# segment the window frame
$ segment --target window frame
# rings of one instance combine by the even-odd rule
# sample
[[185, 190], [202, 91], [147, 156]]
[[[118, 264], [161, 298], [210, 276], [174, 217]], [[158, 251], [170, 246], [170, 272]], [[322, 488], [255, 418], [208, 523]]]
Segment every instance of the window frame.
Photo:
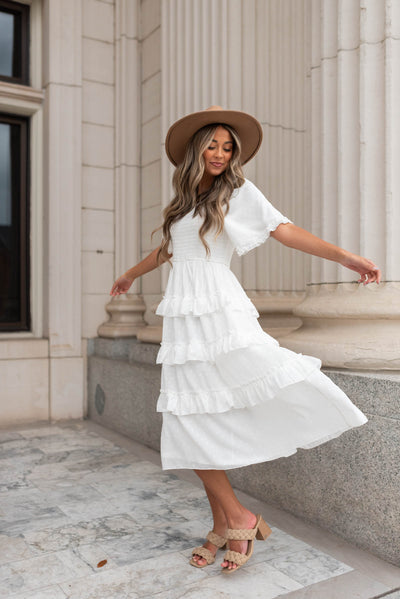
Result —
[[30, 8], [29, 4], [23, 4], [8, 0], [0, 0], [0, 11], [4, 8], [4, 12], [8, 12], [19, 16], [21, 20], [21, 38], [18, 50], [21, 63], [21, 76], [8, 76], [0, 74], [0, 81], [5, 81], [11, 83], [15, 83], [23, 85], [29, 85], [30, 73], [29, 46], [30, 48]]
[[42, 31], [43, 27], [42, 0], [20, 0], [21, 4], [28, 5], [30, 9], [29, 30], [30, 28], [29, 65], [30, 80], [28, 86], [0, 80], [0, 112], [15, 116], [22, 115], [29, 117], [30, 141], [29, 153], [30, 157], [29, 173], [30, 221], [29, 241], [30, 245], [30, 304], [31, 328], [27, 331], [0, 331], [0, 342], [7, 340], [21, 341], [20, 351], [24, 352], [24, 340], [43, 339], [47, 332], [44, 316], [47, 310], [44, 278], [45, 274], [43, 262], [44, 258], [45, 213], [44, 204], [45, 187], [44, 174], [44, 103], [46, 92], [42, 76], [43, 67], [42, 60], [43, 46]]
[[[31, 326], [30, 299], [30, 242], [29, 244], [30, 221], [30, 121], [29, 117], [0, 112], [0, 122], [6, 124], [20, 126], [19, 176], [19, 213], [20, 217], [19, 224], [19, 231], [20, 239], [19, 243], [20, 275], [19, 281], [20, 287], [20, 319], [13, 322], [0, 322], [0, 332], [29, 331]], [[14, 198], [12, 198], [12, 204], [14, 205]]]

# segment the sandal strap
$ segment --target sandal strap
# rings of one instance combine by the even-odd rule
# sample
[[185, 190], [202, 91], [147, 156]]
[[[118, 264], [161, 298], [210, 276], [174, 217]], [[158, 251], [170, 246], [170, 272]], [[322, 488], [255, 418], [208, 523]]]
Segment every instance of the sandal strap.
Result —
[[226, 542], [226, 538], [223, 537], [217, 534], [212, 531], [211, 531], [206, 535], [207, 540], [219, 548], [223, 546]]
[[240, 566], [244, 565], [248, 560], [249, 556], [246, 555], [232, 550], [228, 550], [225, 554], [224, 556], [224, 560], [233, 562]]
[[208, 564], [212, 564], [215, 560], [215, 556], [211, 553], [211, 551], [206, 548], [202, 546], [201, 546], [194, 548], [192, 551], [192, 555], [198, 555], [202, 557], [206, 560]]
[[258, 528], [256, 527], [257, 528], [249, 529], [227, 529], [226, 536], [227, 539], [236, 540], [253, 540], [257, 534]]

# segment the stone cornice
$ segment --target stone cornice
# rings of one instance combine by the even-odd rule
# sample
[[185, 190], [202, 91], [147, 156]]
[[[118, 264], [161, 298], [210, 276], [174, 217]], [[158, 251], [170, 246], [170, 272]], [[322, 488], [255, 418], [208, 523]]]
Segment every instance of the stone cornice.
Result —
[[44, 101], [45, 94], [44, 90], [32, 88], [32, 87], [0, 81], [0, 109], [4, 110], [9, 109], [16, 113], [29, 115], [37, 111]]

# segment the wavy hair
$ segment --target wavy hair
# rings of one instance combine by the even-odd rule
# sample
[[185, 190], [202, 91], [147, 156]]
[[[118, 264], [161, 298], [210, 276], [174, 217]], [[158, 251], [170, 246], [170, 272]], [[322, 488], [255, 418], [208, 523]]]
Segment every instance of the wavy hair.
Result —
[[[240, 161], [241, 149], [241, 142], [238, 134], [235, 129], [228, 125], [222, 123], [204, 126], [196, 132], [188, 143], [183, 161], [175, 170], [172, 181], [174, 196], [169, 205], [165, 207], [162, 214], [163, 224], [151, 232], [151, 239], [156, 231], [162, 229], [163, 237], [156, 259], [158, 266], [162, 259], [172, 264], [169, 258], [168, 247], [171, 238], [170, 229], [172, 224], [179, 220], [194, 208], [194, 215], [200, 214], [205, 217], [199, 231], [199, 236], [206, 250], [206, 254], [210, 255], [210, 250], [204, 235], [211, 229], [216, 228], [216, 239], [223, 229], [224, 218], [223, 205], [227, 206], [225, 214], [229, 211], [229, 200], [234, 189], [242, 186], [245, 181]], [[205, 169], [203, 154], [212, 141], [216, 130], [220, 125], [231, 134], [233, 142], [232, 155], [226, 169], [219, 175], [214, 178], [211, 188], [199, 194], [198, 187], [203, 176]]]

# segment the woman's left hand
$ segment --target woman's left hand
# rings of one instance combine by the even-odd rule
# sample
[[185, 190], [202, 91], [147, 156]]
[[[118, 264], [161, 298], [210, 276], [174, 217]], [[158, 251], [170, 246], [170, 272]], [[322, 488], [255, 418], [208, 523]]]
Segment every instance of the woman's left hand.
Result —
[[344, 266], [358, 273], [361, 278], [356, 282], [363, 283], [364, 286], [369, 283], [374, 282], [379, 283], [381, 279], [381, 272], [379, 268], [370, 260], [349, 252], [346, 252], [344, 258], [340, 263]]
[[358, 273], [361, 278], [357, 281], [365, 285], [372, 282], [380, 283], [381, 277], [381, 273], [379, 269], [372, 261], [352, 253], [319, 238], [306, 230], [299, 227], [293, 223], [281, 223], [271, 234], [275, 239], [287, 246], [317, 256], [334, 261]]

